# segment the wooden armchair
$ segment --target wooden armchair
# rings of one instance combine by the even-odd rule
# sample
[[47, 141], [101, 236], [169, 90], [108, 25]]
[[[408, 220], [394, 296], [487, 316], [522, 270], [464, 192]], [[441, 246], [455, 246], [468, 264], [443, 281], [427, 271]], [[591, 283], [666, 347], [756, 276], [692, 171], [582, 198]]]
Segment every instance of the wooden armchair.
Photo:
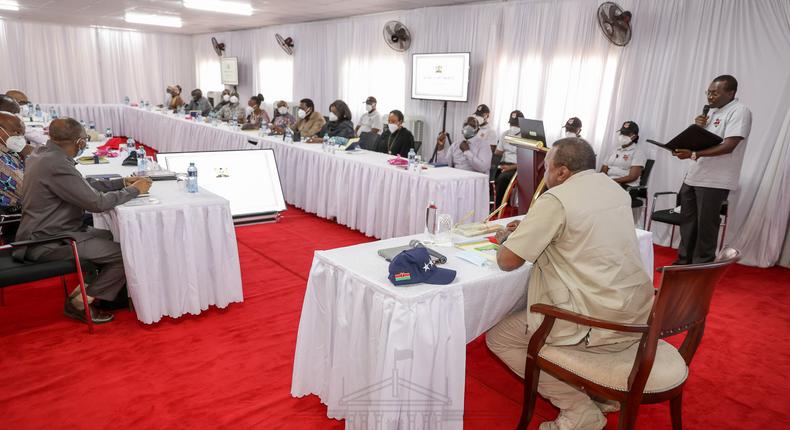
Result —
[[[531, 310], [546, 315], [543, 322], [530, 340], [526, 362], [524, 387], [525, 399], [518, 429], [526, 429], [533, 415], [539, 374], [543, 371], [595, 396], [620, 402], [621, 408], [618, 429], [633, 429], [640, 405], [669, 400], [673, 430], [682, 429], [681, 411], [683, 387], [688, 375], [688, 368], [701, 341], [715, 285], [729, 266], [740, 259], [740, 252], [728, 247], [720, 253], [716, 261], [712, 263], [665, 267], [660, 269], [662, 276], [660, 288], [657, 292], [647, 324], [624, 324], [597, 319], [543, 304], [532, 305]], [[631, 333], [641, 333], [641, 340], [624, 351], [610, 354], [590, 353], [577, 349], [544, 344], [557, 318], [592, 327]], [[679, 349], [660, 339], [688, 331]]]

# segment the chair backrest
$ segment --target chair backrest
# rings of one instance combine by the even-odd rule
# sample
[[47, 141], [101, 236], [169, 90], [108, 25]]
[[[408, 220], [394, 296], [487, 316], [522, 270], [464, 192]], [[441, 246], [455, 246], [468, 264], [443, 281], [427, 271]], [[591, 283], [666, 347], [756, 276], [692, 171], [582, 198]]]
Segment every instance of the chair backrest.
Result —
[[701, 339], [701, 335], [710, 306], [714, 288], [730, 265], [740, 260], [740, 252], [732, 248], [721, 250], [715, 262], [709, 263], [662, 267], [663, 273], [659, 290], [655, 299], [650, 321], [651, 333], [661, 338], [692, 330], [699, 331], [699, 335], [680, 350], [689, 364]]
[[648, 185], [649, 178], [653, 167], [656, 160], [651, 159], [647, 159], [643, 170], [642, 171], [640, 179], [640, 186], [644, 186]]

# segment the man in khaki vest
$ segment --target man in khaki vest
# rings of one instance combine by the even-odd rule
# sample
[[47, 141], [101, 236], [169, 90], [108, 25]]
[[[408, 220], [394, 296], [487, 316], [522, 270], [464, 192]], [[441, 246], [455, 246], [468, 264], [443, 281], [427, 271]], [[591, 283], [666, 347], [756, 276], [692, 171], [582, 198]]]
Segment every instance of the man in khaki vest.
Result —
[[[508, 230], [497, 236], [502, 245], [497, 256], [498, 266], [505, 271], [515, 270], [527, 261], [534, 263], [527, 290], [527, 308], [504, 319], [487, 333], [487, 346], [515, 372], [523, 377], [528, 344], [531, 335], [541, 323], [543, 316], [527, 311], [532, 304], [543, 303], [597, 318], [624, 323], [646, 323], [652, 304], [654, 291], [650, 279], [641, 262], [628, 194], [620, 186], [603, 174], [595, 172], [595, 154], [587, 142], [579, 138], [565, 138], [554, 143], [546, 158], [548, 191], [539, 197], [522, 222], [509, 225]], [[556, 421], [541, 423], [540, 430], [599, 430], [605, 427], [606, 421], [601, 411], [610, 409], [607, 404], [596, 404], [584, 393], [542, 372], [537, 391], [562, 410]], [[570, 346], [590, 352], [604, 353], [623, 350], [639, 339], [632, 335], [587, 327], [558, 320], [546, 342], [558, 346]]]

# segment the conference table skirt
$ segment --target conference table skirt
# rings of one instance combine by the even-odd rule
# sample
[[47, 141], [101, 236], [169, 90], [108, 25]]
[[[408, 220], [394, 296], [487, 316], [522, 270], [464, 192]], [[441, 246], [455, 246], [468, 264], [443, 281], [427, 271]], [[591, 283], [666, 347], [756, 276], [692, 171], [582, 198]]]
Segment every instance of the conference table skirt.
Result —
[[[457, 274], [453, 283], [443, 286], [422, 284], [406, 287], [393, 287], [387, 279], [387, 263], [375, 252], [380, 249], [407, 244], [412, 239], [426, 239], [422, 234], [315, 253], [303, 304], [294, 360], [291, 394], [297, 398], [315, 393], [327, 407], [327, 417], [346, 420], [346, 428], [406, 428], [457, 429], [463, 427], [466, 344], [487, 331], [510, 313], [525, 306], [527, 286], [532, 268], [530, 262], [513, 272], [504, 272], [494, 267], [480, 268], [457, 258], [458, 249], [447, 247], [435, 248], [448, 258], [445, 268], [456, 270]], [[652, 234], [637, 230], [640, 252], [645, 267], [653, 267]]]
[[284, 143], [281, 136], [259, 137], [256, 131], [234, 131], [225, 126], [218, 126], [186, 120], [179, 116], [122, 105], [53, 105], [61, 115], [95, 122], [100, 131], [110, 126], [116, 134], [127, 135], [161, 152], [211, 151], [269, 149], [274, 150], [286, 202], [323, 218], [334, 219], [339, 223], [377, 238], [390, 238], [419, 233], [425, 229], [425, 210], [430, 202], [435, 202], [440, 214], [450, 214], [455, 222], [465, 217], [470, 221], [480, 221], [488, 214], [489, 188], [487, 175], [450, 168], [430, 168], [419, 174], [390, 166], [387, 162], [392, 156], [373, 152], [363, 151], [352, 154], [339, 151], [334, 154], [323, 152], [321, 144]]

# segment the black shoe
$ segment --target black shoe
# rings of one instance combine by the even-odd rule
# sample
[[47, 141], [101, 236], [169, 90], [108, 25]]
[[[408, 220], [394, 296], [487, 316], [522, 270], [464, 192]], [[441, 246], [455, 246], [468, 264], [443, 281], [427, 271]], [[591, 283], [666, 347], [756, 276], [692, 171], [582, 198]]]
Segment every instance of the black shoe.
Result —
[[[76, 308], [69, 299], [64, 303], [64, 314], [69, 317], [87, 323], [85, 312]], [[113, 320], [114, 316], [111, 314], [94, 308], [93, 305], [89, 305], [92, 322], [95, 324], [107, 323]]]

